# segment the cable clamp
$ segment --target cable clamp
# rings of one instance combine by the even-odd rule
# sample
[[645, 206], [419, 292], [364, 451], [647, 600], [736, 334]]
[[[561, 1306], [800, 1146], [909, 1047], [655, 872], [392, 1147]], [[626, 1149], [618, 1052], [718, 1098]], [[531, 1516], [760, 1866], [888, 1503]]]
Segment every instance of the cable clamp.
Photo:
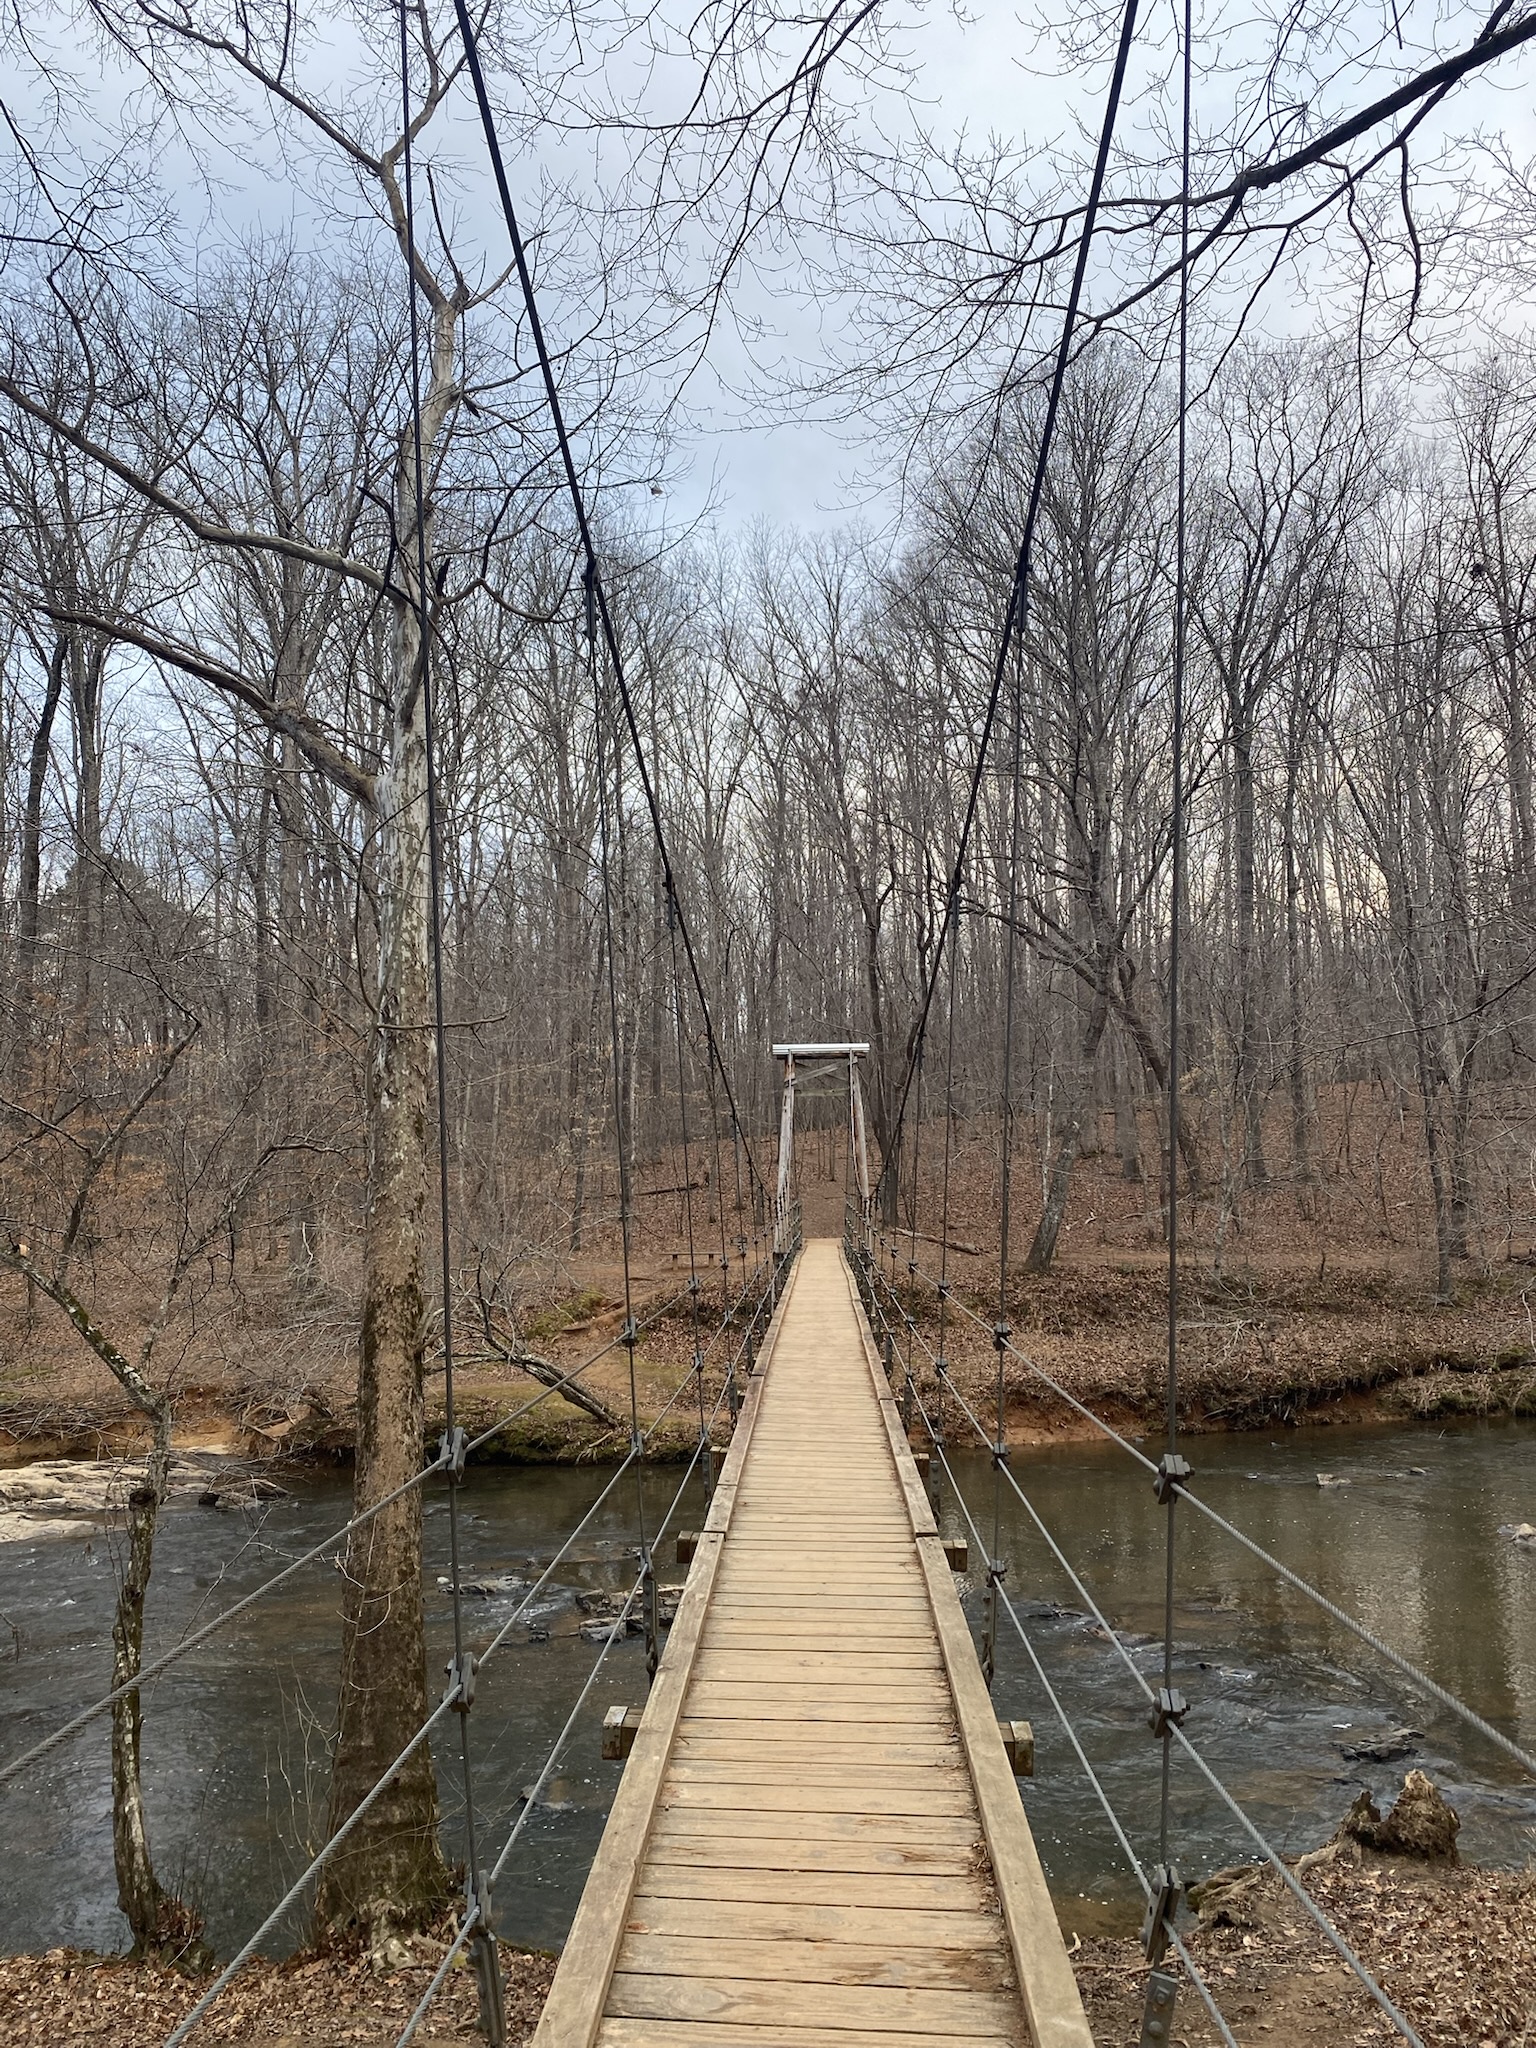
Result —
[[1171, 2031], [1179, 1984], [1179, 1978], [1160, 1969], [1154, 1969], [1148, 1977], [1138, 2048], [1165, 2048], [1172, 2038]]
[[696, 1296], [701, 1290], [702, 1284], [696, 1272], [692, 1272], [689, 1279], [687, 1290], [690, 1296]]
[[440, 1441], [438, 1459], [450, 1481], [456, 1481], [462, 1478], [465, 1472], [467, 1453], [467, 1442], [465, 1428], [457, 1425], [451, 1432], [445, 1430]]
[[634, 1317], [630, 1316], [621, 1328], [617, 1341], [621, 1344], [632, 1349], [638, 1343], [640, 1335], [639, 1324]]
[[1165, 1505], [1176, 1496], [1175, 1489], [1187, 1485], [1193, 1474], [1193, 1468], [1189, 1461], [1180, 1455], [1170, 1453], [1163, 1456], [1158, 1465], [1154, 1478], [1154, 1489], [1158, 1502]]
[[642, 1455], [644, 1447], [644, 1435], [637, 1429], [631, 1429], [630, 1446], [631, 1455], [638, 1458]]
[[473, 1901], [475, 1920], [468, 1945], [470, 1962], [476, 1979], [481, 2029], [491, 2048], [502, 2048], [507, 2039], [503, 1980], [498, 1947], [491, 1917], [492, 1903], [488, 1884], [483, 1878]]
[[1156, 1693], [1154, 1703], [1148, 1713], [1148, 1726], [1156, 1737], [1163, 1738], [1173, 1729], [1181, 1726], [1189, 1710], [1189, 1704], [1182, 1693], [1176, 1689], [1161, 1687]]
[[935, 1358], [934, 1362], [936, 1374], [941, 1380], [947, 1378], [949, 1373], [949, 1363], [944, 1354], [940, 1353]]
[[1006, 1443], [999, 1441], [992, 1446], [991, 1461], [994, 1470], [1003, 1470], [1010, 1464], [1010, 1452]]
[[909, 1275], [915, 1277], [918, 1271], [918, 1265], [915, 1259], [910, 1258], [907, 1262], [907, 1268]]
[[705, 1353], [702, 1347], [695, 1345], [693, 1352], [693, 1372], [697, 1374], [701, 1373], [704, 1365]]
[[947, 1281], [940, 1281], [936, 1283], [937, 1298], [941, 1301], [947, 1300], [950, 1296], [952, 1291], [950, 1285]]
[[466, 1714], [473, 1704], [478, 1661], [470, 1652], [455, 1653], [446, 1667], [447, 1681], [444, 1696], [445, 1703], [451, 1698], [455, 1711]]
[[1183, 1882], [1176, 1866], [1157, 1864], [1149, 1872], [1152, 1889], [1141, 1932], [1143, 1948], [1149, 1961], [1156, 1965], [1166, 1948], [1168, 1936], [1183, 1893]]
[[1006, 1320], [1000, 1320], [993, 1324], [992, 1339], [994, 1349], [1000, 1352], [1007, 1348], [1012, 1334], [1011, 1326]]
[[1008, 1567], [1007, 1559], [990, 1559], [987, 1566], [986, 1577], [988, 1584], [994, 1586], [1001, 1586], [1006, 1578]]

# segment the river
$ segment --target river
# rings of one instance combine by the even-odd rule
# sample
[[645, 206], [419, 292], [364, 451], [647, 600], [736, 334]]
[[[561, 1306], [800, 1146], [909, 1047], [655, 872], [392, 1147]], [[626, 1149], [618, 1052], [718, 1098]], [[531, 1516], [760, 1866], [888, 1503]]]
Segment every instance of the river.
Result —
[[[1536, 1520], [1536, 1428], [1496, 1424], [1445, 1430], [1341, 1427], [1191, 1440], [1197, 1487], [1211, 1504], [1526, 1746], [1536, 1746], [1536, 1550], [1499, 1535], [1499, 1525]], [[1463, 1816], [1462, 1848], [1470, 1860], [1520, 1866], [1536, 1855], [1536, 1790], [1514, 1764], [1413, 1689], [1370, 1651], [1195, 1513], [1180, 1511], [1176, 1679], [1192, 1703], [1186, 1731], [1279, 1847], [1294, 1852], [1326, 1836], [1358, 1788], [1389, 1795], [1412, 1764], [1428, 1770]], [[152, 1843], [162, 1877], [200, 1904], [215, 1947], [226, 1953], [251, 1931], [302, 1865], [322, 1815], [326, 1733], [335, 1682], [337, 1572], [317, 1564], [178, 1664], [148, 1692], [144, 1763]], [[593, 1663], [580, 1598], [628, 1587], [635, 1573], [637, 1490], [626, 1477], [481, 1679], [471, 1722], [481, 1837], [498, 1849]], [[0, 1944], [10, 1950], [125, 1945], [112, 1872], [106, 1722], [99, 1721], [0, 1794]], [[83, 1525], [80, 1534], [0, 1545], [0, 1759], [12, 1756], [105, 1687], [113, 1580], [109, 1536]], [[1001, 1490], [1001, 1551], [1020, 1616], [1139, 1852], [1155, 1855], [1158, 1756], [1129, 1677], [1012, 1493]], [[1014, 1453], [1015, 1476], [1151, 1679], [1160, 1668], [1163, 1518], [1145, 1474], [1113, 1446], [1076, 1443]], [[512, 1942], [549, 1948], [562, 1942], [619, 1776], [598, 1754], [603, 1709], [644, 1699], [643, 1646], [616, 1643], [498, 1889], [498, 1924]], [[999, 1714], [1035, 1724], [1038, 1768], [1023, 1794], [1064, 1923], [1085, 1933], [1130, 1927], [1140, 1898], [1015, 1633], [1004, 1618], [995, 1691]], [[178, 1508], [163, 1519], [146, 1630], [151, 1654], [249, 1589], [346, 1517], [347, 1486], [327, 1476], [254, 1513]], [[465, 1491], [465, 1579], [486, 1584], [468, 1603], [472, 1645], [501, 1624], [610, 1475], [591, 1468], [476, 1468]], [[1187, 1765], [1175, 1770], [1173, 1841], [1186, 1875], [1252, 1857], [1252, 1845]], [[434, 1681], [447, 1656], [446, 1513], [439, 1495], [426, 1511]], [[955, 1471], [990, 1541], [995, 1483], [986, 1457], [966, 1454]], [[646, 1472], [643, 1508], [650, 1528], [679, 1483], [676, 1468]], [[446, 1742], [439, 1761], [450, 1846], [461, 1830], [455, 1760]], [[1382, 1762], [1347, 1754], [1406, 1727], [1406, 1754]], [[975, 1569], [960, 1584], [979, 1629], [985, 1583]], [[696, 1526], [703, 1506], [693, 1487], [679, 1522]], [[944, 1500], [945, 1530], [963, 1529], [954, 1501]], [[1350, 1483], [1319, 1488], [1319, 1470]]]

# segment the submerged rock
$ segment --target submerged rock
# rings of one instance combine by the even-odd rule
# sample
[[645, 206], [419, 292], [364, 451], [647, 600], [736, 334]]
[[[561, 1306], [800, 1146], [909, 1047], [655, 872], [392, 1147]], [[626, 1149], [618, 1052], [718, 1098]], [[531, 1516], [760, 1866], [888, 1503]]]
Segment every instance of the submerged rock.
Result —
[[1406, 1727], [1390, 1731], [1382, 1736], [1350, 1744], [1339, 1744], [1342, 1755], [1348, 1760], [1384, 1763], [1398, 1761], [1409, 1754], [1423, 1738], [1421, 1731]]

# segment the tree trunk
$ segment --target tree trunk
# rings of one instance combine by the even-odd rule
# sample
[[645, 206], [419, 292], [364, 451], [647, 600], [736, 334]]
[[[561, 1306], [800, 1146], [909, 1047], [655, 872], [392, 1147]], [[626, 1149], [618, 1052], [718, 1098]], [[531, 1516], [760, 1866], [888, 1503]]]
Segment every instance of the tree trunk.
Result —
[[[427, 1315], [424, 1244], [429, 1178], [430, 924], [426, 786], [426, 690], [416, 607], [397, 599], [394, 616], [391, 745], [377, 793], [378, 966], [367, 1070], [367, 1191], [353, 1512], [363, 1511], [413, 1478], [425, 1463], [424, 1361]], [[337, 1736], [330, 1789], [328, 1833], [345, 1822], [428, 1718], [422, 1574], [422, 1490], [418, 1486], [353, 1534], [347, 1549]], [[423, 1741], [327, 1867], [316, 1898], [319, 1929], [361, 1928], [369, 1937], [430, 1921], [448, 1893], [448, 1875], [438, 1838], [435, 1772], [428, 1744]], [[435, 309], [430, 385], [421, 411], [424, 461], [430, 457], [453, 400], [455, 308]], [[418, 584], [414, 457], [409, 423], [402, 432], [397, 471], [398, 575], [410, 595]]]
[[1251, 1186], [1264, 1186], [1268, 1177], [1262, 1137], [1262, 1099], [1259, 1086], [1259, 998], [1257, 982], [1255, 777], [1253, 768], [1251, 713], [1238, 699], [1232, 705], [1233, 730], [1237, 949], [1240, 1019], [1236, 1088], [1244, 1142], [1246, 1176]]
[[69, 668], [76, 752], [76, 846], [75, 855], [77, 1028], [82, 1045], [90, 1038], [92, 1004], [99, 977], [105, 893], [102, 840], [101, 690], [105, 648], [82, 645], [77, 637], [71, 644]]
[[[1294, 734], [1288, 751], [1283, 833], [1284, 882], [1286, 899], [1286, 960], [1288, 1015], [1287, 1081], [1291, 1112], [1292, 1173], [1300, 1189], [1309, 1189], [1314, 1177], [1310, 1151], [1310, 1111], [1305, 1063], [1302, 939], [1300, 902], [1302, 885], [1296, 838], [1297, 780], [1299, 769], [1299, 749]], [[1311, 1195], [1303, 1195], [1304, 1212], [1311, 1215]]]
[[[177, 1960], [197, 1969], [206, 1963], [209, 1955], [201, 1940], [201, 1920], [160, 1884], [152, 1864], [142, 1790], [141, 1764], [142, 1702], [137, 1688], [114, 1702], [111, 1720], [111, 1750], [113, 1847], [119, 1904], [133, 1934], [134, 1954]], [[155, 1438], [144, 1481], [133, 1488], [128, 1499], [128, 1553], [119, 1585], [112, 1631], [114, 1689], [133, 1680], [141, 1669], [145, 1597], [149, 1587], [158, 1514], [166, 1490], [170, 1444], [169, 1408], [155, 1416]]]
[[1123, 1181], [1140, 1185], [1144, 1180], [1136, 1091], [1122, 1051], [1117, 1046], [1114, 1061], [1114, 1114], [1115, 1140]]
[[[36, 958], [40, 927], [42, 807], [51, 749], [52, 729], [62, 692], [69, 649], [67, 639], [61, 635], [55, 642], [49, 665], [44, 700], [31, 744], [23, 812], [18, 911], [18, 973], [16, 1046], [30, 1067], [26, 1049], [30, 1039], [36, 980]], [[18, 1077], [25, 1088], [29, 1077], [25, 1073]]]
[[1025, 1263], [1025, 1272], [1037, 1276], [1048, 1272], [1053, 1262], [1069, 1196], [1072, 1172], [1080, 1151], [1085, 1120], [1093, 1100], [1094, 1066], [1110, 1010], [1103, 987], [1094, 993], [1084, 1026], [1066, 1110], [1060, 1124], [1056, 1147], [1049, 1173], [1041, 1217]]

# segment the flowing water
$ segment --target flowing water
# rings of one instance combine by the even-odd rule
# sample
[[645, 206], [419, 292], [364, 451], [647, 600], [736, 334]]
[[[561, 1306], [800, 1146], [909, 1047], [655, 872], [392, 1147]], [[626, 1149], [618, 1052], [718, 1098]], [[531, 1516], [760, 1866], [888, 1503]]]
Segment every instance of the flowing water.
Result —
[[[1499, 1525], [1536, 1520], [1536, 1429], [1515, 1424], [1449, 1430], [1342, 1428], [1193, 1440], [1197, 1488], [1210, 1503], [1525, 1745], [1536, 1746], [1536, 1549], [1498, 1535]], [[1257, 1822], [1288, 1852], [1320, 1841], [1360, 1787], [1388, 1795], [1413, 1764], [1429, 1771], [1463, 1815], [1463, 1850], [1474, 1860], [1519, 1866], [1536, 1855], [1536, 1789], [1512, 1762], [1421, 1696], [1361, 1644], [1193, 1512], [1180, 1511], [1176, 1680], [1192, 1703], [1186, 1730]], [[162, 1875], [203, 1906], [215, 1946], [227, 1952], [258, 1924], [305, 1860], [323, 1813], [326, 1733], [335, 1686], [336, 1571], [316, 1564], [174, 1667], [146, 1696], [145, 1771], [152, 1840]], [[636, 1570], [636, 1488], [627, 1475], [481, 1678], [471, 1722], [481, 1838], [498, 1851], [593, 1665], [583, 1600], [630, 1587]], [[1158, 1754], [1129, 1674], [1009, 1489], [997, 1494], [987, 1458], [966, 1454], [954, 1468], [988, 1546], [997, 1512], [1010, 1597], [1139, 1853], [1157, 1855]], [[125, 1941], [112, 1878], [106, 1720], [98, 1721], [0, 1795], [0, 1947], [114, 1949]], [[105, 1687], [114, 1582], [109, 1535], [83, 1530], [0, 1546], [0, 1760], [15, 1754]], [[1113, 1446], [1075, 1444], [1014, 1454], [1013, 1473], [1150, 1680], [1160, 1674], [1164, 1523], [1146, 1475]], [[603, 1709], [645, 1697], [642, 1643], [615, 1643], [497, 1890], [500, 1928], [517, 1943], [554, 1947], [563, 1939], [619, 1777], [599, 1756]], [[999, 1639], [995, 1695], [1000, 1715], [1034, 1721], [1038, 1772], [1023, 1794], [1066, 1923], [1085, 1932], [1132, 1923], [1141, 1898], [1007, 1617]], [[253, 1515], [181, 1508], [163, 1518], [146, 1630], [150, 1654], [246, 1591], [346, 1517], [346, 1484], [324, 1478]], [[464, 1494], [470, 1644], [481, 1645], [507, 1617], [610, 1475], [588, 1468], [476, 1469]], [[1252, 1857], [1254, 1846], [1187, 1765], [1175, 1768], [1173, 1843], [1186, 1875]], [[433, 1683], [447, 1656], [446, 1521], [440, 1496], [427, 1515]], [[452, 1730], [438, 1754], [450, 1846], [462, 1841]], [[662, 1467], [644, 1476], [648, 1528], [673, 1496], [681, 1473]], [[977, 1570], [960, 1582], [974, 1626], [981, 1627], [985, 1584]], [[1406, 1730], [1391, 1761], [1348, 1755]], [[696, 1527], [703, 1500], [692, 1482], [677, 1522]], [[965, 1527], [946, 1491], [945, 1529]], [[1319, 1469], [1351, 1483], [1319, 1488]]]

